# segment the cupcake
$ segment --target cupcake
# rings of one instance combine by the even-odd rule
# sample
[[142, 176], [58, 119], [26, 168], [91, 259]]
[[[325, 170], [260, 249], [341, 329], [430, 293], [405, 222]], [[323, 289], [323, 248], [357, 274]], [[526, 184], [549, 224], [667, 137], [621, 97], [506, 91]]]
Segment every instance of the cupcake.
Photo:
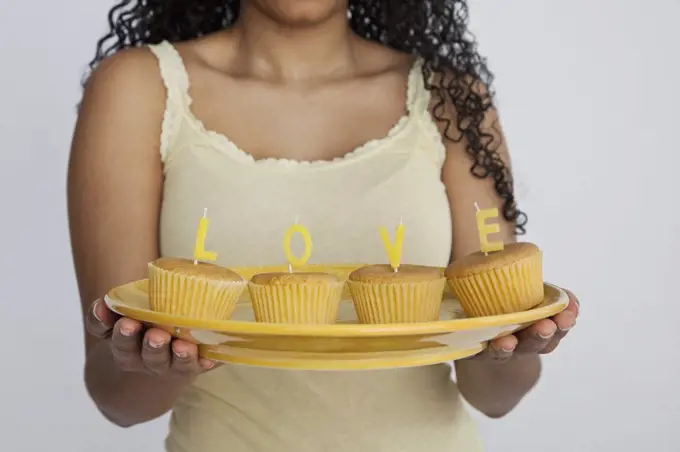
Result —
[[397, 272], [389, 265], [373, 265], [360, 268], [352, 272], [349, 276], [348, 284], [357, 313], [358, 318], [361, 323], [379, 324], [429, 322], [438, 320], [446, 281], [441, 268], [412, 265], [400, 265]]
[[513, 243], [505, 246], [502, 251], [487, 253], [477, 252], [455, 261], [446, 269], [446, 275], [449, 286], [468, 316], [475, 317], [513, 313], [530, 309], [541, 303], [544, 297], [542, 270], [542, 253], [536, 245], [529, 243]]
[[231, 270], [208, 263], [176, 258], [161, 258], [148, 264], [149, 274], [149, 297], [151, 309], [155, 311], [202, 320], [225, 320], [230, 317], [246, 285], [245, 280]]
[[276, 273], [265, 273], [254, 275], [248, 285], [253, 307], [256, 322], [299, 324], [330, 324], [335, 323], [344, 284], [337, 276], [325, 273], [308, 272], [292, 273], [280, 272]]

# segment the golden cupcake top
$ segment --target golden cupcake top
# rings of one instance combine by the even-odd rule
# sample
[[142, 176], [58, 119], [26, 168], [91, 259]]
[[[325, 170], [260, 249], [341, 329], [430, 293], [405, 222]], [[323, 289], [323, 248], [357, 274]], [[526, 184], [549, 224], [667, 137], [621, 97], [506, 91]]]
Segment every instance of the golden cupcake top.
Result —
[[536, 245], [526, 242], [518, 242], [505, 245], [502, 251], [488, 253], [486, 256], [482, 251], [476, 252], [457, 260], [450, 264], [446, 270], [446, 275], [448, 278], [461, 277], [482, 273], [488, 270], [503, 268], [513, 264], [518, 261], [535, 256], [540, 250]]
[[303, 284], [320, 284], [335, 283], [340, 281], [338, 277], [329, 273], [315, 272], [274, 272], [270, 273], [263, 273], [254, 275], [251, 280], [252, 284], [265, 285], [280, 285]]
[[437, 267], [403, 264], [399, 266], [398, 271], [395, 272], [391, 266], [386, 264], [372, 265], [362, 267], [353, 271], [349, 276], [349, 280], [358, 282], [369, 283], [387, 283], [410, 282], [419, 282], [439, 279], [444, 277], [442, 269]]
[[213, 279], [219, 279], [229, 281], [243, 281], [243, 278], [235, 272], [226, 268], [218, 266], [213, 264], [199, 261], [195, 264], [193, 260], [178, 258], [161, 258], [149, 263], [149, 266], [153, 266], [162, 270], [169, 271], [188, 276], [195, 276]]

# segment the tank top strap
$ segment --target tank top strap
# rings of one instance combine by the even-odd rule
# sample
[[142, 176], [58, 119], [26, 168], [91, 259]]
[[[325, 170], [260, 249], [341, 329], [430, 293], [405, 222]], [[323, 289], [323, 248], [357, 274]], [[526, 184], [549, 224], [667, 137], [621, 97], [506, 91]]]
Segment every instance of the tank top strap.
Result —
[[408, 77], [407, 100], [407, 109], [410, 116], [413, 116], [413, 120], [419, 124], [421, 133], [420, 138], [428, 142], [428, 145], [423, 148], [432, 150], [432, 157], [437, 165], [442, 165], [445, 159], [446, 151], [439, 128], [436, 123], [430, 111], [431, 93], [425, 80], [425, 76], [423, 72], [423, 60], [419, 58], [414, 64]]
[[157, 58], [162, 79], [165, 86], [167, 95], [160, 142], [161, 159], [165, 164], [170, 150], [191, 104], [191, 98], [189, 94], [189, 77], [183, 60], [176, 47], [167, 41], [148, 46], [150, 50]]
[[407, 110], [410, 115], [419, 115], [427, 111], [430, 98], [429, 92], [426, 88], [422, 71], [423, 65], [422, 59], [418, 58], [414, 63], [409, 73], [407, 84]]

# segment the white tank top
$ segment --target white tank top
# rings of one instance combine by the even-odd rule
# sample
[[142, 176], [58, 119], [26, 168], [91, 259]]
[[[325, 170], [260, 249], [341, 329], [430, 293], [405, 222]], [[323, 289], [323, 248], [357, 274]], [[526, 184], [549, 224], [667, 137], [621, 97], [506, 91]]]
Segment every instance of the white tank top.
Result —
[[[384, 138], [368, 142], [343, 157], [332, 161], [301, 162], [281, 159], [255, 160], [223, 135], [207, 130], [190, 110], [189, 79], [181, 57], [167, 41], [149, 48], [157, 56], [168, 95], [161, 136], [161, 154], [165, 175], [160, 232], [161, 255], [191, 258], [197, 219], [207, 207], [212, 224], [205, 248], [218, 252], [218, 265], [229, 266], [283, 264], [282, 234], [298, 217], [313, 236], [314, 250], [310, 263], [380, 263], [387, 259], [377, 232], [380, 226], [396, 225], [401, 218], [406, 226], [403, 261], [441, 267], [448, 263], [451, 246], [451, 223], [449, 206], [441, 175], [445, 152], [438, 129], [429, 112], [429, 92], [425, 87], [419, 61], [415, 64], [408, 78], [407, 112]], [[436, 452], [479, 452], [481, 448], [475, 427], [465, 411], [455, 383], [450, 378], [450, 369], [446, 364], [407, 369], [343, 372], [277, 370], [226, 364], [197, 378], [175, 403], [165, 448], [171, 452]]]

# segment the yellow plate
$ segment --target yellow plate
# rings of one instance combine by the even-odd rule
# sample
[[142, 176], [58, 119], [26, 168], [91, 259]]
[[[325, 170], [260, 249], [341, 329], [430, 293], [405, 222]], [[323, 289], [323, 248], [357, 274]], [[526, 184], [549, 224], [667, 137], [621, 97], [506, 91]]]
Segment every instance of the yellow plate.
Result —
[[[176, 337], [198, 344], [201, 355], [219, 361], [250, 365], [295, 369], [338, 370], [358, 370], [429, 365], [464, 358], [481, 352], [489, 340], [512, 333], [535, 321], [555, 315], [565, 309], [568, 304], [568, 294], [553, 285], [545, 284], [545, 300], [534, 309], [514, 314], [474, 318], [467, 318], [456, 300], [447, 292], [444, 297], [439, 321], [425, 323], [378, 325], [358, 324], [355, 311], [347, 292], [339, 309], [338, 323], [334, 325], [296, 325], [255, 323], [247, 289], [230, 320], [198, 320], [151, 311], [148, 300], [148, 280], [142, 280], [115, 288], [106, 295], [105, 300], [110, 309], [124, 316], [165, 329]], [[358, 265], [339, 266], [308, 266], [304, 271], [327, 271], [344, 278]], [[271, 267], [246, 267], [233, 269], [247, 279], [260, 272], [285, 271], [283, 266]]]

